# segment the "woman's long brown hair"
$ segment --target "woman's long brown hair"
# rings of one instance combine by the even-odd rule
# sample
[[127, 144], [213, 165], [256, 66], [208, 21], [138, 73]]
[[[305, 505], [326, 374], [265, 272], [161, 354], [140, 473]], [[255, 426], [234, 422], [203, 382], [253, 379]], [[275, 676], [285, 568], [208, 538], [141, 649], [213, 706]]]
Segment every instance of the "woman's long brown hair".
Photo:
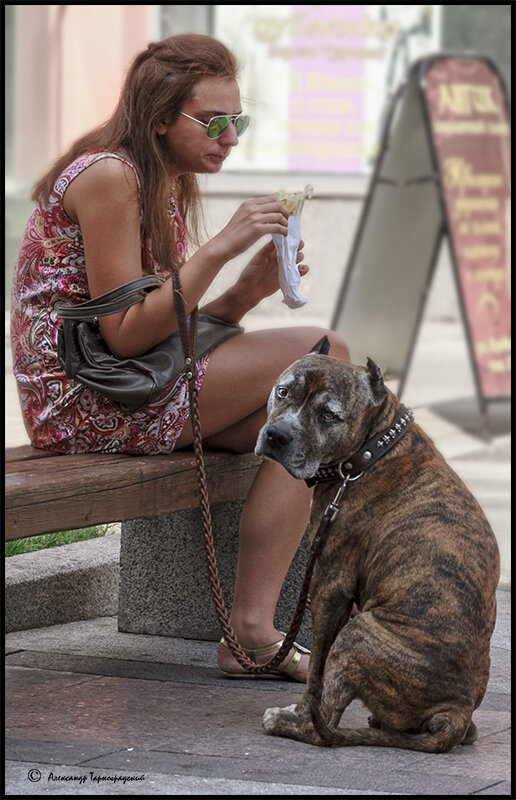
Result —
[[152, 244], [152, 255], [167, 270], [177, 269], [180, 265], [178, 257], [171, 244], [170, 221], [167, 211], [172, 190], [191, 240], [198, 244], [200, 204], [200, 194], [196, 174], [190, 173], [180, 176], [172, 187], [170, 178], [171, 158], [156, 130], [159, 121], [166, 118], [173, 122], [186, 102], [192, 95], [196, 84], [205, 78], [237, 78], [237, 65], [234, 56], [222, 43], [208, 36], [196, 34], [176, 35], [152, 44], [137, 56], [129, 70], [116, 109], [109, 120], [75, 141], [70, 148], [34, 186], [32, 197], [35, 201], [46, 204], [58, 175], [73, 161], [85, 153], [102, 151], [125, 152], [137, 169], [141, 185], [143, 217], [142, 228], [142, 242]]

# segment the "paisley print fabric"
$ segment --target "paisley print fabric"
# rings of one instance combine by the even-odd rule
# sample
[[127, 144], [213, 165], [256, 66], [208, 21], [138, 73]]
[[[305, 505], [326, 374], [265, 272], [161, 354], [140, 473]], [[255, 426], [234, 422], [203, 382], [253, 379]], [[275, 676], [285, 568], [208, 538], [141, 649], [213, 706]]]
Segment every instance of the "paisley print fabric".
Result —
[[[135, 169], [129, 160], [120, 154], [103, 152], [88, 154], [77, 159], [58, 177], [46, 207], [36, 205], [27, 223], [14, 272], [11, 303], [11, 342], [14, 370], [24, 423], [32, 446], [64, 453], [103, 452], [154, 454], [171, 452], [189, 415], [187, 382], [182, 376], [152, 405], [132, 415], [125, 414], [99, 394], [85, 387], [68, 382], [57, 357], [57, 335], [60, 322], [53, 311], [56, 301], [81, 302], [89, 298], [83, 243], [80, 228], [65, 213], [62, 202], [65, 190], [73, 179], [94, 162], [103, 158], [117, 158]], [[186, 242], [183, 222], [171, 197], [169, 215], [180, 258], [186, 255]], [[148, 248], [141, 258], [146, 270], [165, 277]], [[202, 385], [210, 354], [197, 363], [197, 387]]]

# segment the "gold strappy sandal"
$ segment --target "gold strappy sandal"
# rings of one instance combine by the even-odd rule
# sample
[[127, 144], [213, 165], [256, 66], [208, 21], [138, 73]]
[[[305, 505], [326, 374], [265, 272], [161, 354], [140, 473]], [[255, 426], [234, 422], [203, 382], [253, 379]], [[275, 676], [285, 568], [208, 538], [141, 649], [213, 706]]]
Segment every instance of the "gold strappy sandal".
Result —
[[[294, 653], [286, 665], [280, 669], [265, 673], [259, 675], [278, 675], [300, 682], [306, 682], [295, 677], [295, 673], [300, 662], [303, 654], [310, 654], [309, 650], [295, 642], [293, 643]], [[259, 656], [271, 656], [280, 649], [283, 643], [283, 638], [280, 641], [260, 648], [252, 649], [243, 648], [245, 653], [252, 661], [256, 662]], [[259, 676], [255, 673], [243, 672], [232, 673], [220, 668], [224, 676], [235, 678], [254, 678]], [[228, 644], [223, 636], [219, 642], [229, 650]]]

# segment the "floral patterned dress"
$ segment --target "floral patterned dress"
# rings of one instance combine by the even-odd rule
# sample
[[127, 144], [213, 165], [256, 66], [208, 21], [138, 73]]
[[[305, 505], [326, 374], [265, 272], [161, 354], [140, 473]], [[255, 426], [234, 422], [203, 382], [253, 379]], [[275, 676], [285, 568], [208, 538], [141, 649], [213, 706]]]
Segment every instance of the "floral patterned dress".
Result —
[[[115, 157], [134, 168], [130, 161], [120, 154], [103, 152], [83, 155], [66, 168], [56, 181], [47, 206], [35, 206], [27, 224], [14, 271], [11, 308], [11, 339], [13, 365], [24, 423], [33, 446], [64, 453], [97, 452], [152, 454], [171, 453], [189, 415], [187, 380], [182, 376], [151, 405], [133, 414], [126, 414], [98, 393], [78, 384], [68, 382], [57, 356], [57, 335], [61, 320], [54, 313], [56, 301], [79, 303], [89, 298], [83, 242], [80, 229], [67, 215], [63, 207], [64, 192], [73, 179], [98, 159]], [[171, 198], [170, 216], [179, 256], [186, 254], [185, 230], [177, 208]], [[198, 360], [197, 369], [197, 387], [202, 385], [210, 354]], [[145, 260], [147, 271], [166, 277], [147, 249]]]

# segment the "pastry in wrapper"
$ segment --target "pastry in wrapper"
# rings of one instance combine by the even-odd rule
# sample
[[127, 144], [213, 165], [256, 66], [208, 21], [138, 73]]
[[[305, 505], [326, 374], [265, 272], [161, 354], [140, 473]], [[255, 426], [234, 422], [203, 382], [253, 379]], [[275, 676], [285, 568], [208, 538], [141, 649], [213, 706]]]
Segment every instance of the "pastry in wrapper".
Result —
[[307, 301], [299, 293], [300, 276], [297, 264], [297, 250], [301, 240], [300, 217], [305, 200], [313, 196], [313, 189], [312, 185], [306, 185], [303, 190], [295, 192], [288, 192], [284, 190], [278, 191], [275, 195], [284, 205], [289, 213], [288, 226], [288, 233], [286, 237], [280, 234], [273, 234], [272, 238], [275, 244], [278, 258], [278, 272], [280, 287], [284, 297], [283, 302], [290, 308], [297, 308], [305, 305]]
[[305, 199], [310, 199], [313, 194], [313, 187], [310, 185], [306, 185], [303, 190], [295, 192], [288, 192], [282, 189], [274, 195], [283, 203], [290, 215], [300, 215], [302, 211]]

